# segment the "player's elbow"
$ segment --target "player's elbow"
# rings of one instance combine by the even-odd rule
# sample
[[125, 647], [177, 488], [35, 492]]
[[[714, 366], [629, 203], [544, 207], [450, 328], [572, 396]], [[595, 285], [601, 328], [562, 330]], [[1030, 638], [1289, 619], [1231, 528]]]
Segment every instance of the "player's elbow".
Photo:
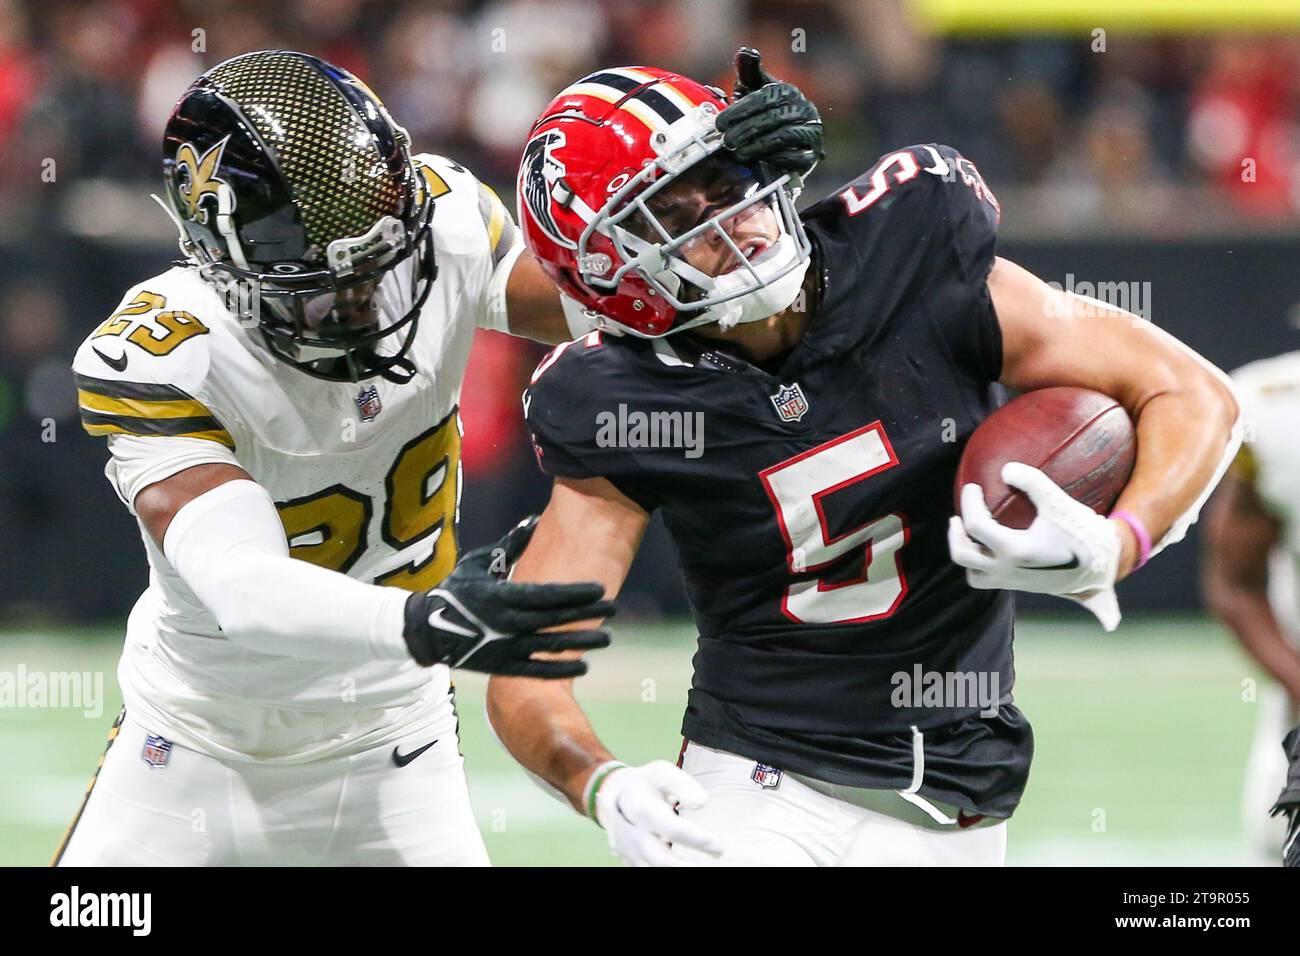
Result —
[[1149, 392], [1143, 406], [1158, 396], [1176, 401], [1181, 409], [1181, 419], [1188, 427], [1197, 429], [1207, 437], [1207, 449], [1212, 449], [1216, 460], [1221, 450], [1232, 438], [1240, 417], [1240, 407], [1228, 379], [1212, 365], [1189, 350], [1178, 349], [1151, 370], [1145, 385]]
[[1191, 383], [1191, 390], [1204, 415], [1207, 425], [1223, 436], [1225, 442], [1236, 427], [1241, 415], [1240, 405], [1228, 380], [1212, 367], [1197, 363], [1195, 380]]
[[271, 589], [274, 576], [267, 574], [262, 562], [251, 557], [247, 560], [230, 563], [209, 573], [198, 596], [217, 622], [224, 636], [234, 643], [256, 646], [259, 641], [275, 633], [275, 615], [267, 610], [272, 598]]

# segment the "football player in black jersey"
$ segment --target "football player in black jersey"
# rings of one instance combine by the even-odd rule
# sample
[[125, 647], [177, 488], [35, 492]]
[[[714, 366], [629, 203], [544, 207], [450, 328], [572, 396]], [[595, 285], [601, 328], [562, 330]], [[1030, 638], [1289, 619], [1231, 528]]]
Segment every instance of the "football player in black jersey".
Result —
[[[1238, 405], [1223, 374], [1158, 328], [1120, 310], [1058, 290], [995, 253], [999, 205], [974, 166], [950, 146], [922, 145], [891, 152], [842, 189], [796, 214], [792, 197], [819, 148], [815, 112], [793, 110], [779, 128], [806, 134], [771, 167], [729, 150], [727, 104], [712, 90], [665, 71], [641, 67], [598, 71], [562, 92], [534, 126], [520, 167], [520, 219], [529, 247], [594, 331], [553, 351], [539, 366], [523, 403], [539, 461], [555, 488], [528, 549], [513, 570], [515, 580], [600, 580], [616, 594], [655, 510], [674, 539], [699, 635], [680, 763], [625, 767], [603, 746], [565, 684], [497, 676], [489, 682], [488, 714], [501, 740], [529, 771], [608, 831], [612, 849], [628, 863], [871, 864], [999, 864], [1005, 856], [1005, 823], [1020, 801], [1033, 752], [1030, 725], [1012, 700], [1013, 589], [1061, 595], [1087, 606], [1111, 630], [1119, 620], [1113, 585], [1185, 532], [1239, 444]], [[1136, 421], [1137, 465], [1110, 518], [1074, 501], [1037, 469], [1010, 464], [1003, 477], [1029, 495], [1038, 512], [1031, 528], [1017, 532], [993, 521], [977, 486], [964, 489], [959, 517], [952, 516], [951, 489], [964, 440], [997, 404], [999, 384], [1018, 390], [1077, 385], [1113, 395]], [[742, 56], [738, 102], [784, 88]]]

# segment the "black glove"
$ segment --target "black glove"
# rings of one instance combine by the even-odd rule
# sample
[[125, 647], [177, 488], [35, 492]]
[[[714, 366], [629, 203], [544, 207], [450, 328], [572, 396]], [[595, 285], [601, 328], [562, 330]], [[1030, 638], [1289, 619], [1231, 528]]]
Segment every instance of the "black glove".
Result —
[[521, 523], [496, 544], [476, 549], [463, 556], [451, 574], [430, 592], [412, 594], [406, 603], [404, 637], [412, 656], [422, 666], [439, 664], [496, 674], [548, 678], [571, 678], [586, 674], [587, 664], [580, 660], [532, 660], [530, 654], [541, 651], [588, 650], [606, 647], [610, 641], [608, 633], [599, 629], [538, 634], [543, 629], [582, 620], [607, 618], [615, 613], [614, 603], [603, 600], [604, 587], [597, 583], [551, 584], [511, 583], [503, 579], [509, 567], [525, 549], [537, 520], [534, 516]]
[[1285, 814], [1287, 819], [1286, 838], [1283, 845], [1283, 866], [1291, 868], [1300, 868], [1300, 725], [1290, 731], [1283, 742], [1289, 761], [1289, 767], [1287, 783], [1271, 811], [1271, 815]]
[[789, 174], [800, 177], [807, 175], [825, 155], [822, 148], [823, 128], [817, 109], [793, 84], [775, 81], [762, 66], [759, 51], [745, 47], [738, 52], [735, 59], [737, 77], [731, 105], [719, 113], [715, 127], [724, 134], [723, 143], [742, 162], [748, 164], [763, 163], [776, 175]]

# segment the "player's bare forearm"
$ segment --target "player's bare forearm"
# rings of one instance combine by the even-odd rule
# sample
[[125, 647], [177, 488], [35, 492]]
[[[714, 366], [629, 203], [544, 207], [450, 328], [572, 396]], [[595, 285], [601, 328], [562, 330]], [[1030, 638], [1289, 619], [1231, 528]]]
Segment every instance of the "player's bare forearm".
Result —
[[1300, 655], [1286, 642], [1265, 592], [1238, 588], [1230, 581], [1209, 579], [1204, 584], [1207, 604], [1214, 615], [1232, 632], [1248, 655], [1285, 688], [1293, 709], [1300, 707]]
[[550, 344], [557, 344], [572, 339], [555, 285], [545, 273], [531, 252], [525, 250], [515, 263], [506, 286], [507, 312], [511, 334]]
[[578, 812], [583, 812], [582, 793], [592, 770], [614, 757], [599, 740], [586, 715], [573, 696], [571, 682], [545, 682], [528, 678], [494, 677], [489, 682], [487, 705], [489, 719], [501, 743], [521, 765], [560, 791]]
[[1300, 654], [1287, 641], [1268, 599], [1268, 555], [1281, 536], [1281, 523], [1263, 507], [1254, 489], [1231, 472], [1210, 502], [1205, 523], [1203, 558], [1202, 589], [1207, 607], [1233, 633], [1247, 653], [1287, 690], [1294, 708], [1300, 702]]
[[[512, 582], [558, 582], [593, 580], [601, 582], [611, 600], [621, 587], [648, 522], [648, 515], [603, 479], [559, 480], [526, 550], [512, 568]], [[582, 796], [588, 777], [596, 767], [612, 759], [574, 696], [571, 681], [546, 682], [528, 678], [493, 677], [486, 693], [489, 719], [502, 744], [528, 770], [562, 792], [575, 808], [583, 813]], [[576, 628], [593, 626], [587, 621], [571, 625]]]
[[[1158, 327], [1128, 312], [1051, 287], [1014, 263], [998, 258], [987, 280], [1003, 335], [1003, 383], [1020, 390], [1066, 385], [1094, 389], [1112, 397], [1128, 411], [1137, 430], [1137, 457], [1132, 477], [1114, 506], [1137, 515], [1156, 542], [1198, 501], [1222, 464], [1240, 411], [1224, 374]], [[1137, 556], [1137, 542], [1128, 524], [1117, 522], [1123, 547], [1118, 576], [1122, 578], [1131, 570]]]

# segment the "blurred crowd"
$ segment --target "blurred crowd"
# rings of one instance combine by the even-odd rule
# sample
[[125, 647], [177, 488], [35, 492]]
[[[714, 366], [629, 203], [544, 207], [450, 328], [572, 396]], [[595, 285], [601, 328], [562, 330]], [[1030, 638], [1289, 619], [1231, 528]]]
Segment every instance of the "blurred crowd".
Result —
[[[0, 398], [0, 520], [19, 512], [37, 535], [67, 509], [48, 495], [48, 474], [19, 468], [15, 442], [34, 443], [44, 421], [76, 432], [75, 399], [65, 370], [76, 342], [111, 310], [127, 285], [162, 268], [172, 229], [146, 196], [159, 188], [160, 134], [173, 103], [196, 74], [230, 56], [253, 49], [290, 48], [316, 53], [355, 72], [378, 92], [421, 150], [440, 152], [468, 166], [510, 200], [517, 156], [529, 125], [554, 92], [597, 66], [643, 63], [671, 68], [730, 89], [732, 56], [741, 43], [759, 47], [772, 74], [800, 85], [821, 106], [829, 153], [804, 196], [818, 196], [856, 175], [888, 149], [916, 142], [949, 142], [975, 161], [1002, 199], [1005, 235], [1041, 236], [1114, 235], [1173, 239], [1207, 233], [1286, 234], [1300, 222], [1300, 36], [1127, 36], [1099, 31], [1076, 37], [949, 38], [930, 35], [916, 23], [909, 0], [35, 0], [0, 0]], [[542, 495], [520, 436], [517, 397], [537, 352], [530, 345], [493, 336], [476, 352], [467, 386], [467, 509], [471, 540], [496, 529], [519, 505]], [[103, 450], [78, 439], [63, 475], [98, 469]], [[472, 494], [476, 480], [492, 493]]]
[[43, 159], [54, 158], [59, 177], [145, 183], [155, 178], [160, 131], [173, 102], [194, 75], [225, 58], [250, 49], [288, 47], [317, 53], [354, 71], [378, 91], [418, 144], [456, 157], [490, 181], [508, 185], [527, 126], [554, 92], [596, 66], [634, 63], [666, 66], [730, 88], [730, 57], [741, 42], [760, 47], [774, 75], [799, 83], [823, 108], [831, 150], [821, 180], [827, 185], [853, 175], [882, 151], [915, 141], [949, 140], [977, 162], [993, 186], [1041, 186], [1059, 228], [1085, 227], [1094, 220], [1163, 234], [1187, 228], [1178, 187], [1203, 187], [1218, 216], [1291, 225], [1300, 212], [1300, 38], [1250, 36], [1128, 37], [1099, 30], [1085, 36], [963, 40], [930, 36], [916, 24], [908, 0], [290, 0], [275, 3], [221, 0], [0, 0], [0, 192], [9, 217], [30, 198]]

